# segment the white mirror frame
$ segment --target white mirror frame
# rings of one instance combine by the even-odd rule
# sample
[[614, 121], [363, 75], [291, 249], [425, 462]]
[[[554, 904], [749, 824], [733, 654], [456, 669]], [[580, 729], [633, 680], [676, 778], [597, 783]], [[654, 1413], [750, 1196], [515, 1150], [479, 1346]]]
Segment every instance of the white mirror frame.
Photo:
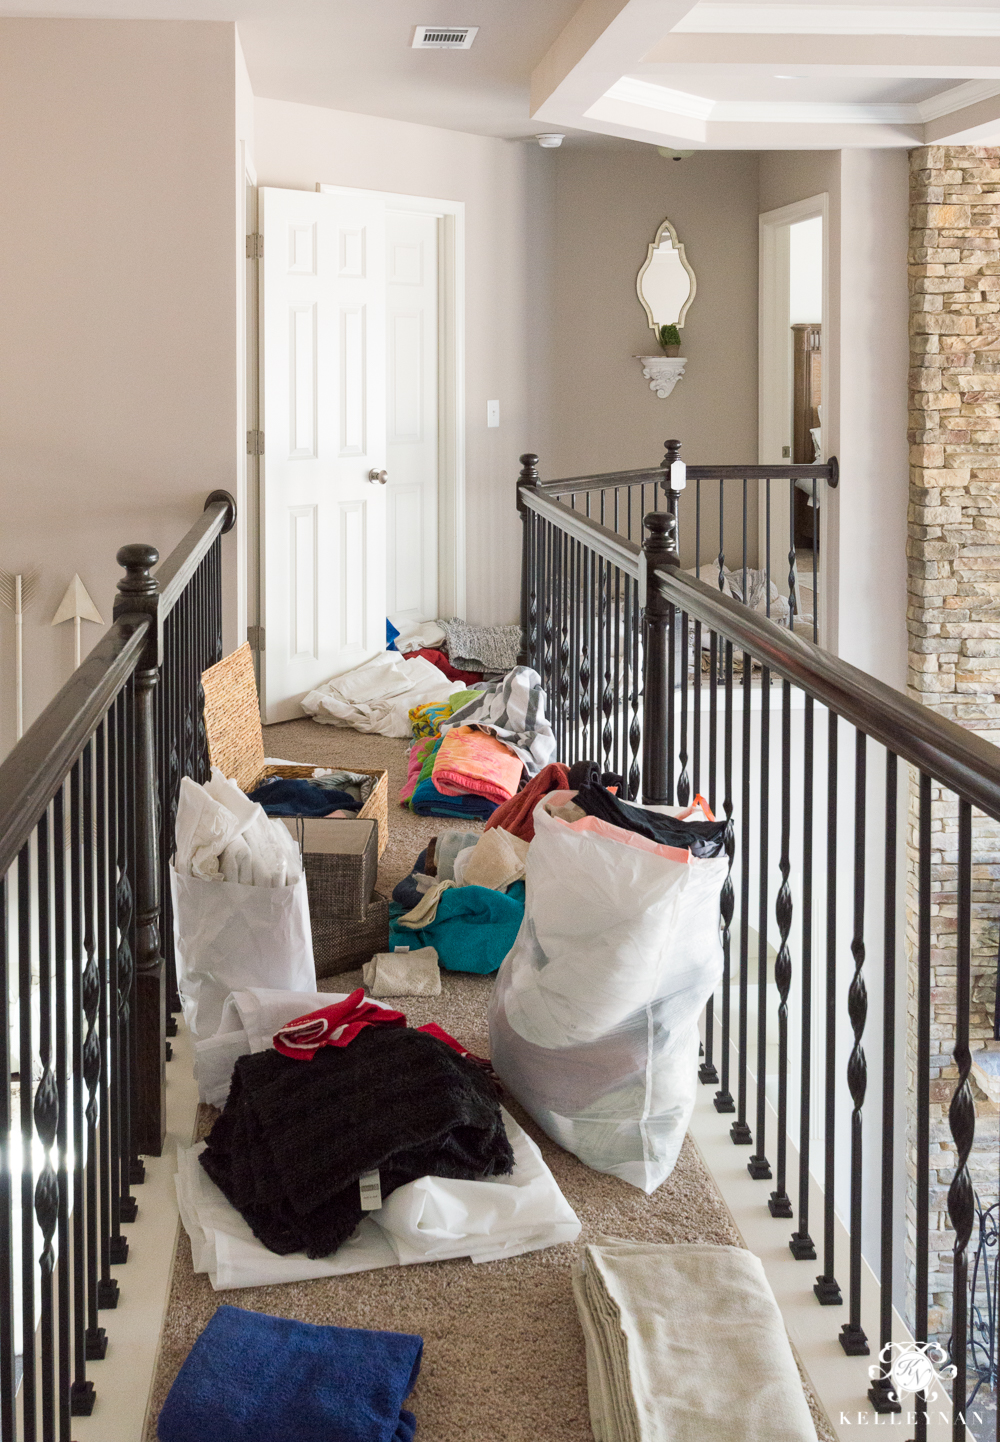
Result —
[[690, 289], [689, 294], [674, 324], [682, 328], [688, 310], [695, 296], [696, 290], [696, 278], [694, 272], [686, 258], [684, 245], [678, 241], [676, 230], [666, 218], [659, 227], [653, 241], [649, 245], [646, 260], [638, 274], [636, 282], [637, 295], [647, 316], [650, 328], [657, 330], [660, 323], [655, 320], [643, 294], [642, 285], [643, 278], [653, 261], [654, 255], [664, 236], [668, 235], [683, 267], [690, 279]]

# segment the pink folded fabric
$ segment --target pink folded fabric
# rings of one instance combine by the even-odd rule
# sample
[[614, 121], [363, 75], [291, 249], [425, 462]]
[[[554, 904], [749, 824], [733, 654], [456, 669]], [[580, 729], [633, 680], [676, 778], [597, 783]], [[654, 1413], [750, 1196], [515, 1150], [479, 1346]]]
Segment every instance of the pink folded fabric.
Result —
[[521, 760], [493, 735], [462, 725], [446, 732], [436, 756], [432, 774], [433, 784], [441, 794], [451, 796], [467, 794], [480, 795], [501, 805], [517, 791], [523, 768]]
[[422, 767], [435, 743], [439, 738], [435, 736], [422, 736], [416, 740], [409, 753], [407, 779], [399, 794], [400, 804], [405, 806], [415, 790], [418, 783]]

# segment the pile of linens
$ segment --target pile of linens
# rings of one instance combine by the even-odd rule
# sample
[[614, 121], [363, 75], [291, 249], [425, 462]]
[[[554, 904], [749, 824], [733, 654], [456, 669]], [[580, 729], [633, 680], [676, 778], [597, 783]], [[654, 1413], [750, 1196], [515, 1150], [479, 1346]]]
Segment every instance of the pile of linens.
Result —
[[534, 1144], [500, 1106], [491, 1068], [435, 1024], [410, 1029], [403, 1014], [357, 992], [336, 997], [251, 989], [228, 998], [219, 1034], [195, 1048], [202, 1098], [226, 1102], [205, 1143], [178, 1153], [177, 1192], [182, 1219], [191, 1239], [195, 1269], [207, 1272], [215, 1288], [261, 1285], [455, 1257], [491, 1260], [575, 1239], [580, 1227]]
[[555, 750], [555, 738], [545, 715], [546, 698], [539, 675], [529, 667], [516, 666], [502, 679], [450, 697], [444, 701], [412, 708], [408, 716], [415, 740], [410, 753], [407, 780], [400, 794], [400, 801], [416, 813], [485, 821], [516, 794], [524, 777], [533, 777], [549, 763]]
[[301, 877], [301, 861], [297, 845], [286, 827], [269, 819], [263, 808], [213, 766], [210, 780], [202, 786], [187, 777], [181, 778], [176, 819], [176, 851], [172, 862], [178, 875], [216, 882], [229, 882], [275, 889], [294, 885]]

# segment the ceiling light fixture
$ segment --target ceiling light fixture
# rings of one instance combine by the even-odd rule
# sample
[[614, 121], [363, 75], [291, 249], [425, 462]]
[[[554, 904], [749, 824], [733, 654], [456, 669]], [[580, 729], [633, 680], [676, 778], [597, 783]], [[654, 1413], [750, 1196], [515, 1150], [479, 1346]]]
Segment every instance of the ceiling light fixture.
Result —
[[458, 50], [469, 50], [478, 32], [478, 27], [438, 25], [439, 26], [419, 25], [415, 27], [411, 48]]
[[693, 150], [677, 150], [667, 147], [661, 147], [657, 146], [657, 152], [662, 158], [678, 161], [691, 156], [695, 153]]
[[534, 137], [541, 148], [559, 148], [566, 136], [561, 133], [542, 133]]
[[780, 80], [803, 80], [807, 78], [805, 75], [775, 75], [774, 78]]

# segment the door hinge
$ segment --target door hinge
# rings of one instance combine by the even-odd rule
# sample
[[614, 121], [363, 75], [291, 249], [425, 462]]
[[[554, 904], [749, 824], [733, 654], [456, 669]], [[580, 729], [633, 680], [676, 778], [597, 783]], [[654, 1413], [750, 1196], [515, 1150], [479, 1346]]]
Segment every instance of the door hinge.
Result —
[[247, 640], [252, 650], [261, 652], [265, 650], [265, 627], [258, 625], [253, 625], [247, 627]]
[[247, 234], [246, 241], [246, 257], [252, 259], [259, 259], [263, 258], [263, 235], [258, 232]]
[[264, 433], [260, 430], [251, 430], [247, 432], [247, 451], [248, 455], [257, 455], [259, 456], [264, 454]]

